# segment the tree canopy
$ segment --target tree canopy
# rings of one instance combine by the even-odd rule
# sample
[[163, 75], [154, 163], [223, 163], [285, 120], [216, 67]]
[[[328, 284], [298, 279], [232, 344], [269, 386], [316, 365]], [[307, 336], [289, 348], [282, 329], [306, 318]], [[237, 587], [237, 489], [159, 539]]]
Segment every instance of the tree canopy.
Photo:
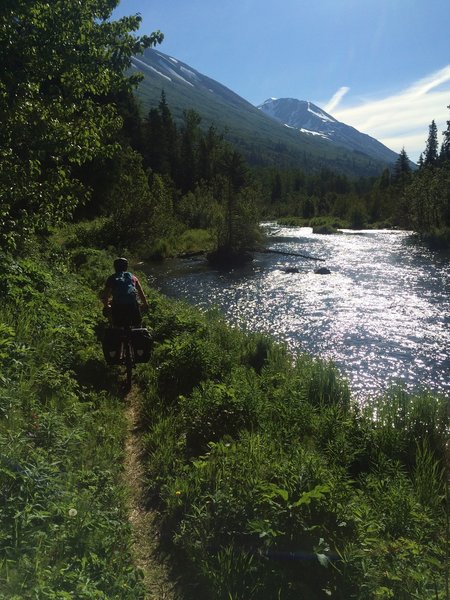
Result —
[[137, 15], [114, 21], [109, 20], [119, 0], [81, 0], [77, 2], [32, 0], [3, 0], [0, 9], [0, 112], [2, 126], [0, 130], [0, 244], [10, 250], [16, 247], [19, 239], [37, 229], [45, 228], [69, 216], [77, 204], [86, 199], [89, 191], [73, 175], [73, 169], [100, 156], [112, 156], [116, 148], [115, 135], [121, 127], [121, 120], [113, 99], [114, 95], [132, 88], [140, 79], [137, 75], [124, 75], [132, 56], [161, 41], [162, 33], [139, 37], [133, 34], [138, 28], [141, 18]]

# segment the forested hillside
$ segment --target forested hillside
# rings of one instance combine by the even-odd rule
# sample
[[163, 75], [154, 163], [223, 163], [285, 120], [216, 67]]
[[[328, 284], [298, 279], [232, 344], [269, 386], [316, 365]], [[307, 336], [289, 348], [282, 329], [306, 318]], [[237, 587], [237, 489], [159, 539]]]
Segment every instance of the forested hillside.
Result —
[[[0, 180], [2, 207], [0, 231], [3, 249], [14, 250], [31, 235], [72, 218], [103, 217], [105, 233], [124, 247], [136, 248], [148, 255], [173, 253], [173, 241], [190, 229], [209, 230], [211, 248], [226, 247], [238, 252], [255, 242], [257, 220], [261, 216], [331, 217], [356, 227], [380, 224], [411, 228], [422, 233], [443, 230], [449, 226], [448, 146], [450, 133], [448, 127], [442, 149], [438, 150], [436, 125], [430, 126], [429, 140], [418, 173], [411, 173], [406, 152], [402, 152], [393, 169], [370, 179], [355, 179], [337, 171], [298, 168], [249, 167], [239, 152], [212, 126], [205, 131], [195, 107], [185, 111], [182, 125], [176, 123], [164, 93], [158, 106], [142, 117], [132, 92], [140, 75], [124, 75], [133, 55], [163, 39], [159, 33], [137, 39], [130, 33], [139, 26], [138, 16], [111, 23], [105, 19], [114, 3], [83, 2], [77, 9], [58, 3], [51, 7], [39, 2], [16, 7], [8, 1], [2, 9], [2, 72], [0, 101], [2, 114]], [[63, 32], [54, 27], [54, 21], [67, 23]], [[93, 28], [90, 23], [93, 14], [97, 20]]]
[[201, 115], [203, 128], [207, 129], [212, 125], [223, 132], [227, 140], [233, 144], [251, 166], [275, 166], [282, 168], [297, 166], [309, 172], [317, 172], [323, 169], [337, 170], [350, 176], [373, 176], [382, 171], [384, 167], [391, 166], [396, 156], [385, 147], [382, 153], [374, 152], [370, 144], [361, 144], [350, 148], [315, 135], [311, 135], [277, 122], [228, 88], [197, 71], [190, 66], [149, 47], [142, 56], [133, 60], [134, 69], [143, 74], [143, 79], [135, 90], [144, 115], [158, 106], [163, 91], [178, 126], [183, 123], [183, 113], [193, 108]]

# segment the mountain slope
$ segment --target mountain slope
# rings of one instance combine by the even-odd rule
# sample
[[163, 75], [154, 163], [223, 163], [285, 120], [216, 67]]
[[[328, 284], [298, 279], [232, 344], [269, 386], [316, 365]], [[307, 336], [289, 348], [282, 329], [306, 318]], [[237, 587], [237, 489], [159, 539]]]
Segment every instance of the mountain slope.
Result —
[[348, 149], [317, 136], [313, 136], [281, 124], [221, 84], [197, 71], [188, 65], [153, 49], [147, 49], [143, 55], [132, 59], [133, 68], [141, 72], [145, 76], [137, 91], [137, 95], [141, 102], [144, 115], [152, 107], [158, 106], [163, 89], [169, 106], [176, 120], [182, 122], [184, 109], [193, 109], [201, 115], [203, 127], [209, 127], [212, 123], [220, 132], [225, 131], [225, 137], [235, 145], [253, 165], [297, 166], [307, 171], [317, 171], [325, 167], [349, 175], [378, 175], [386, 165], [388, 161], [381, 161], [362, 152]]
[[312, 135], [318, 135], [336, 144], [355, 151], [363, 152], [379, 160], [389, 163], [395, 162], [399, 156], [377, 140], [366, 134], [360, 132], [356, 129], [337, 120], [311, 102], [288, 98], [267, 100], [257, 108], [281, 123]]

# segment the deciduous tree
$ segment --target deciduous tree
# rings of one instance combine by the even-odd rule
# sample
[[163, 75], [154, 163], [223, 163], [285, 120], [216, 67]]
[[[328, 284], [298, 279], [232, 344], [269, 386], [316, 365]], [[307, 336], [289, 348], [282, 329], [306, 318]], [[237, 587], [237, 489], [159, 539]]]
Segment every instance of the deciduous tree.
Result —
[[160, 41], [163, 36], [158, 32], [141, 38], [134, 35], [140, 24], [140, 16], [126, 17], [114, 22], [109, 20], [119, 0], [81, 0], [74, 2], [63, 0], [3, 0], [0, 9], [0, 113], [1, 117], [0, 140], [0, 244], [10, 249], [16, 247], [20, 237], [69, 217], [77, 204], [87, 197], [88, 191], [73, 175], [72, 169], [100, 156], [111, 156], [117, 148], [115, 135], [121, 126], [121, 120], [111, 96], [130, 88], [139, 80], [137, 75], [127, 76], [123, 73], [130, 64], [131, 56]]

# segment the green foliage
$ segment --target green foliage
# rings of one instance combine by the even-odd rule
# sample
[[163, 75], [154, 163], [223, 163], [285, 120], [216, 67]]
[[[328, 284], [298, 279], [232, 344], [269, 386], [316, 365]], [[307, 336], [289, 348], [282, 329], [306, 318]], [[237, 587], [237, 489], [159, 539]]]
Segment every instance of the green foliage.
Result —
[[[156, 346], [150, 363], [138, 372], [143, 394], [140, 405], [149, 501], [155, 502], [161, 515], [163, 539], [179, 554], [207, 598], [299, 598], [382, 598], [445, 597], [445, 467], [448, 420], [445, 402], [427, 395], [411, 396], [399, 388], [361, 408], [351, 402], [347, 384], [332, 364], [304, 356], [292, 357], [283, 346], [260, 334], [248, 335], [228, 327], [216, 313], [201, 314], [181, 303], [172, 303], [151, 291], [149, 320]], [[97, 249], [73, 248], [70, 256], [52, 251], [53, 265], [51, 269], [41, 260], [4, 258], [5, 272], [0, 317], [0, 440], [2, 445], [0, 530], [3, 555], [0, 571], [5, 596], [75, 594], [79, 597], [141, 598], [141, 585], [131, 565], [123, 492], [118, 484], [124, 432], [121, 405], [108, 390], [114, 390], [95, 339], [96, 320], [93, 311], [98, 304], [90, 286], [98, 289], [110, 267], [110, 257]], [[74, 228], [71, 245], [94, 234], [96, 228], [81, 224]]]
[[69, 258], [52, 248], [51, 267], [43, 254], [18, 261], [3, 256], [4, 273], [0, 309], [0, 553], [0, 598], [60, 598], [65, 597], [134, 599], [143, 597], [139, 575], [132, 565], [124, 488], [119, 484], [125, 427], [121, 402], [108, 389], [113, 390], [95, 335], [98, 301], [91, 286], [96, 287], [95, 265], [100, 269], [103, 263], [99, 253], [78, 252], [78, 264], [84, 271], [85, 280], [71, 272]]
[[181, 234], [177, 241], [177, 251], [179, 254], [188, 253], [194, 253], [212, 249], [214, 242], [212, 232], [204, 229], [189, 229]]
[[411, 212], [414, 229], [420, 233], [432, 232], [433, 230], [450, 227], [450, 171], [445, 164], [440, 168], [424, 168], [419, 171], [413, 179], [409, 186], [405, 189], [405, 193], [410, 200]]
[[429, 126], [429, 133], [426, 147], [424, 155], [424, 167], [431, 166], [436, 164], [438, 160], [438, 148], [437, 131], [437, 127], [434, 119]]
[[448, 422], [445, 406], [441, 399], [432, 397], [427, 394], [412, 396], [401, 388], [393, 388], [386, 397], [373, 402], [364, 408], [364, 414], [373, 424], [371, 445], [376, 452], [381, 451], [391, 458], [397, 459], [411, 468], [414, 463], [417, 452], [417, 443], [421, 443], [425, 440], [436, 458], [445, 461], [445, 439]]
[[177, 213], [182, 221], [187, 227], [197, 229], [197, 228], [208, 229], [213, 228], [217, 220], [216, 215], [220, 208], [217, 197], [216, 199], [212, 187], [202, 184], [194, 188], [196, 189], [182, 197], [177, 209]]
[[192, 454], [197, 455], [206, 450], [211, 441], [215, 442], [220, 440], [225, 436], [233, 437], [239, 435], [241, 430], [252, 429], [257, 424], [259, 390], [258, 383], [253, 374], [237, 368], [223, 383], [218, 383], [207, 381], [194, 390], [190, 397], [181, 399], [181, 413], [184, 423], [187, 447]]
[[151, 317], [157, 343], [151, 366], [141, 376], [147, 396], [141, 411], [148, 426], [145, 442], [149, 497], [158, 502], [165, 538], [196, 575], [206, 598], [307, 598], [382, 598], [445, 597], [444, 538], [445, 508], [443, 472], [448, 425], [445, 401], [425, 395], [411, 396], [399, 389], [361, 409], [351, 401], [348, 386], [332, 364], [303, 356], [293, 359], [283, 347], [260, 335], [248, 335], [227, 328], [215, 314], [201, 315], [181, 304], [170, 304], [154, 296]]
[[116, 107], [110, 100], [110, 95], [132, 87], [140, 78], [123, 76], [132, 55], [163, 39], [159, 32], [149, 37], [137, 38], [130, 33], [139, 29], [140, 17], [128, 17], [112, 23], [109, 18], [118, 1], [86, 0], [77, 3], [32, 1], [19, 0], [13, 4], [6, 1], [0, 12], [0, 39], [2, 50], [0, 57], [0, 111], [2, 115], [2, 126], [0, 138], [0, 193], [2, 200], [0, 215], [0, 239], [4, 248], [16, 249], [18, 239], [26, 237], [35, 229], [44, 230], [50, 225], [68, 219], [76, 205], [88, 198], [88, 191], [73, 174], [75, 168], [98, 157], [110, 157], [117, 148], [115, 136], [122, 125]]

